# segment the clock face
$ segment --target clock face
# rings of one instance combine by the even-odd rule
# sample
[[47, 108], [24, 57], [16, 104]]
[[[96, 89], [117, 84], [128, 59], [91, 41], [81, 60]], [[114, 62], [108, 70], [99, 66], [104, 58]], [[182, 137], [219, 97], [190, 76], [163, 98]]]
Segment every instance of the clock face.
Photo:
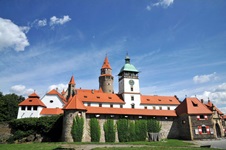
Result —
[[129, 80], [129, 84], [132, 85], [134, 85], [134, 81], [133, 80]]

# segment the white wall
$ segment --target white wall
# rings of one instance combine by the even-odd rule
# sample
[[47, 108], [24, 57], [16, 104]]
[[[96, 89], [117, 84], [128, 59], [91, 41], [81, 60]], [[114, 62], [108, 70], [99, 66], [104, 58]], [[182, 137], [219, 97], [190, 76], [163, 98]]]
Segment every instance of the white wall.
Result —
[[27, 110], [28, 108], [28, 106], [25, 107], [25, 110], [20, 109], [23, 107], [19, 106], [18, 115], [17, 114], [17, 119], [24, 118], [30, 118], [30, 117], [34, 118], [38, 117], [36, 118], [40, 117], [40, 112], [42, 111], [43, 107], [39, 106], [38, 105], [37, 110], [32, 109], [35, 107], [31, 106], [31, 110]]
[[63, 108], [64, 104], [61, 100], [57, 95], [46, 95], [41, 99], [44, 104], [45, 104], [47, 108]]

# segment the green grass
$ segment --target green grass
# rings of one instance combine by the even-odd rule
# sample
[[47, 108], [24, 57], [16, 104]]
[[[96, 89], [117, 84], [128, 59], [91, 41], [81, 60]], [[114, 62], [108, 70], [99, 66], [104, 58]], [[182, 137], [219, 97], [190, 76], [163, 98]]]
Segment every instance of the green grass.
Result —
[[[53, 143], [33, 143], [13, 144], [0, 144], [0, 149], [9, 150], [34, 150], [32, 149], [39, 150], [53, 150], [59, 148], [75, 148], [75, 149], [81, 146], [93, 144], [94, 145], [97, 147], [100, 145], [100, 147], [104, 145], [113, 145], [113, 147], [109, 148], [105, 147], [103, 148], [95, 148], [95, 150], [141, 150], [181, 150], [179, 149], [186, 150], [194, 150], [192, 149], [199, 150], [213, 150], [210, 148], [201, 148], [193, 147], [195, 146], [191, 143], [185, 142], [181, 140], [174, 140], [170, 139], [172, 140], [165, 140], [158, 142], [136, 142], [116, 143], [92, 143], [94, 142], [84, 143], [79, 142], [73, 143], [67, 143], [63, 142]], [[121, 147], [124, 146], [125, 146], [128, 145], [128, 147]], [[135, 147], [137, 146], [141, 145], [140, 146], [142, 147]], [[121, 144], [122, 146], [120, 147]]]

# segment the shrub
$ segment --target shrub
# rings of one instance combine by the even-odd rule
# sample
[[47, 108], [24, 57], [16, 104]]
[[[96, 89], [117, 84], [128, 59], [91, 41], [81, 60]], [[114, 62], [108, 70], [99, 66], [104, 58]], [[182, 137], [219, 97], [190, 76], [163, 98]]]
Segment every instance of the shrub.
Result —
[[148, 132], [151, 132], [156, 133], [161, 131], [161, 127], [162, 127], [159, 121], [158, 121], [154, 119], [151, 119], [147, 120], [147, 128]]
[[108, 119], [104, 124], [104, 131], [105, 141], [108, 142], [115, 142], [115, 132], [114, 121], [112, 119]]
[[100, 140], [100, 128], [98, 120], [95, 118], [91, 118], [90, 123], [90, 130], [91, 142], [99, 142]]
[[59, 115], [55, 116], [48, 116], [37, 118], [28, 118], [16, 119], [9, 122], [9, 124], [12, 130], [13, 136], [10, 140], [15, 140], [20, 139], [27, 136], [31, 134], [36, 134], [36, 133], [40, 134], [48, 139], [51, 139], [51, 141], [58, 141], [60, 138], [62, 131], [62, 115]]
[[135, 127], [136, 141], [145, 141], [147, 136], [147, 121], [142, 119], [143, 120], [136, 120], [135, 123]]
[[73, 121], [72, 131], [71, 132], [74, 142], [80, 142], [82, 141], [83, 133], [84, 123], [84, 119], [81, 117], [80, 117], [77, 115], [75, 119]]
[[132, 142], [136, 140], [135, 126], [135, 123], [133, 121], [129, 121], [129, 130], [128, 128], [129, 132], [129, 141], [133, 141]]
[[128, 122], [130, 122], [126, 119], [119, 119], [117, 122], [117, 126], [118, 136], [119, 142], [128, 142], [129, 140], [129, 129]]

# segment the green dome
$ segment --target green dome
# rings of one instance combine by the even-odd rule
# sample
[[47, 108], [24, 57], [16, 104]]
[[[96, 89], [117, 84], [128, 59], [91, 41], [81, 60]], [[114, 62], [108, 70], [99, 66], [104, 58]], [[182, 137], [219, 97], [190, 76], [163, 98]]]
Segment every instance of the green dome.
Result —
[[126, 71], [130, 72], [134, 72], [138, 73], [139, 71], [131, 64], [130, 63], [130, 59], [127, 55], [125, 59], [125, 64], [124, 65], [121, 69], [119, 74], [122, 72]]

